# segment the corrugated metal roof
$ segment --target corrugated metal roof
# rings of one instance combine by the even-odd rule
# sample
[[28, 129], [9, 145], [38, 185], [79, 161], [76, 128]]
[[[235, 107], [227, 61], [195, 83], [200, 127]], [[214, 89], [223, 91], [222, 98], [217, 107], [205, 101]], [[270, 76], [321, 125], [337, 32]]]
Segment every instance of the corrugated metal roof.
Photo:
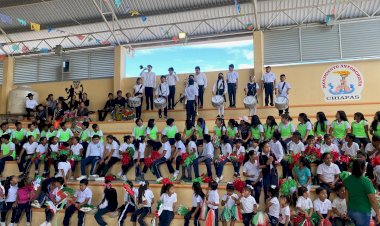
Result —
[[[141, 0], [137, 1], [123, 0], [121, 7], [116, 8], [112, 0], [110, 1], [119, 19], [121, 28], [127, 37], [117, 30], [114, 34], [120, 43], [132, 42], [132, 44], [150, 41], [169, 40], [181, 31], [187, 32], [190, 39], [200, 36], [226, 35], [230, 33], [248, 33], [246, 25], [253, 22], [253, 6], [251, 0], [238, 0], [241, 6], [242, 15], [238, 15], [233, 0], [177, 0], [173, 1], [161, 0]], [[28, 31], [7, 34], [9, 38], [16, 43], [24, 41], [30, 49], [35, 47], [48, 48], [61, 44], [64, 48], [83, 47], [97, 45], [96, 39], [103, 41], [108, 39], [112, 43], [117, 43], [102, 19], [92, 0], [53, 0], [27, 5], [0, 8], [1, 13], [17, 18], [21, 17], [26, 20], [40, 23], [44, 29], [38, 32]], [[380, 0], [374, 0], [288, 0], [284, 1], [276, 0], [258, 0], [258, 20], [262, 29], [272, 29], [285, 26], [316, 23], [323, 23], [327, 14], [334, 14], [341, 19], [349, 19], [380, 15]], [[147, 21], [143, 22], [140, 17], [130, 17], [125, 11], [127, 5], [132, 9], [148, 16]], [[15, 21], [10, 25], [0, 23], [0, 27], [7, 31], [16, 31], [24, 27]], [[63, 25], [54, 28], [67, 31], [63, 33], [57, 31], [49, 33], [46, 28], [51, 25]], [[109, 11], [102, 0], [96, 0], [104, 12]], [[86, 34], [86, 38], [91, 37], [93, 40], [75, 38], [75, 34]], [[13, 51], [11, 46], [7, 45], [3, 48], [14, 53], [20, 51]], [[0, 40], [9, 41], [4, 35], [0, 35]], [[46, 43], [38, 41], [29, 41], [46, 39]], [[120, 27], [114, 24], [116, 30]], [[70, 39], [64, 38], [71, 35]]]

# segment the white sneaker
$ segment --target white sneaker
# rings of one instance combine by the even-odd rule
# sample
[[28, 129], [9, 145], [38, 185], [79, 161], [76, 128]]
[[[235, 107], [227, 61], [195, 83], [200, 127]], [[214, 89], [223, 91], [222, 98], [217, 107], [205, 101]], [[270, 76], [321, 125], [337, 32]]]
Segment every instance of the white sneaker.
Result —
[[221, 179], [218, 181], [222, 181], [223, 179], [223, 175], [221, 175], [219, 179]]
[[100, 176], [96, 174], [92, 174], [94, 175], [90, 175], [90, 177], [94, 178], [98, 178]]
[[26, 226], [31, 226], [31, 224], [32, 223], [28, 222], [27, 221]]
[[47, 222], [46, 226], [51, 226], [53, 225], [49, 222]]
[[75, 180], [79, 181], [83, 179], [87, 179], [87, 176], [83, 175], [79, 177]]
[[6, 223], [4, 222], [0, 222], [0, 226], [6, 226]]
[[99, 177], [94, 179], [96, 180], [94, 181], [103, 182], [105, 181], [105, 177]]
[[122, 170], [120, 170], [117, 175], [118, 178], [119, 176], [119, 179], [122, 175]]
[[37, 208], [41, 208], [41, 204], [36, 200], [31, 204], [32, 207]]
[[219, 177], [216, 177], [215, 181], [218, 183], [219, 183], [220, 179]]
[[177, 180], [179, 173], [177, 170], [173, 175], [174, 180]]
[[46, 226], [47, 224], [46, 220], [45, 223], [44, 221], [41, 225], [40, 223], [40, 226]]
[[157, 179], [156, 182], [160, 182], [164, 179], [161, 177]]

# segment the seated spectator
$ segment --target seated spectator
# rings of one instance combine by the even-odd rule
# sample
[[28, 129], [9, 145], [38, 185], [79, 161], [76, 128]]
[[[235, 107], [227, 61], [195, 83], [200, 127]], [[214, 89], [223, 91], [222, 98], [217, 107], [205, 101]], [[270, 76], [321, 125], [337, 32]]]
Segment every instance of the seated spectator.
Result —
[[48, 117], [47, 110], [42, 104], [39, 104], [37, 107], [36, 120], [38, 125], [42, 125], [40, 124], [47, 122]]
[[119, 90], [117, 92], [117, 97], [115, 99], [115, 106], [118, 105], [122, 107], [125, 107], [126, 101], [127, 100], [123, 97], [122, 92], [123, 91]]
[[73, 95], [69, 103], [69, 107], [70, 111], [76, 110], [77, 109], [79, 105], [79, 101], [76, 99], [76, 95]]
[[87, 93], [83, 93], [82, 95], [82, 99], [79, 101], [84, 102], [84, 104], [88, 109], [90, 102], [90, 100], [88, 98], [88, 97]]
[[62, 96], [58, 98], [58, 103], [60, 103], [62, 107], [63, 111], [65, 111], [69, 110], [69, 106], [68, 105], [65, 101], [64, 96], [63, 98]]
[[53, 94], [49, 94], [47, 98], [46, 99], [46, 104], [48, 115], [49, 116], [52, 118], [54, 116], [54, 112], [57, 104], [57, 102], [54, 98]]
[[103, 109], [102, 110], [98, 110], [99, 117], [99, 121], [104, 121], [108, 113], [112, 112], [113, 111], [115, 106], [115, 102], [114, 97], [112, 93], [109, 93], [108, 95], [108, 99]]
[[89, 113], [89, 111], [87, 107], [86, 107], [84, 102], [80, 102], [79, 106], [76, 112], [76, 116], [79, 117], [88, 117]]
[[53, 120], [57, 122], [58, 126], [60, 122], [64, 121], [64, 110], [62, 104], [63, 103], [58, 103], [56, 108], [54, 114]]
[[28, 93], [26, 101], [26, 105], [27, 119], [30, 120], [30, 117], [33, 116], [34, 116], [36, 110], [36, 106], [38, 105], [37, 101], [33, 99], [33, 95], [34, 96], [32, 93]]

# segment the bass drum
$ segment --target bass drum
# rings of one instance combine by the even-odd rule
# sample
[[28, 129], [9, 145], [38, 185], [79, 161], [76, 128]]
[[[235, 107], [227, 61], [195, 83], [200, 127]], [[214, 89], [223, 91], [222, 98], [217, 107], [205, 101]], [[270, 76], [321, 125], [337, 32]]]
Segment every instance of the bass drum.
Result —
[[154, 101], [154, 105], [156, 109], [161, 109], [166, 107], [166, 99], [162, 97], [158, 97], [160, 98], [156, 98]]
[[288, 98], [283, 96], [279, 96], [275, 99], [274, 103], [275, 101], [275, 107], [279, 110], [284, 110], [288, 108]]
[[246, 96], [243, 100], [243, 101], [245, 108], [250, 109], [251, 109], [255, 107], [257, 103], [256, 97], [254, 96]]
[[216, 107], [216, 108], [224, 104], [224, 97], [221, 95], [215, 95], [214, 97], [213, 95], [211, 102], [212, 100], [212, 106]]

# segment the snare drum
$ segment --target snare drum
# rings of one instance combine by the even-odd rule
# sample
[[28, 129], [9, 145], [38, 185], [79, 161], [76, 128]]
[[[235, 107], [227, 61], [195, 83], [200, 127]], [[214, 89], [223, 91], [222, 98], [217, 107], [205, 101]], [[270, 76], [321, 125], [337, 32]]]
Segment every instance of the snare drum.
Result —
[[130, 107], [135, 108], [141, 106], [141, 98], [137, 97], [131, 97], [128, 99], [128, 103]]
[[215, 95], [214, 97], [213, 95], [211, 102], [212, 100], [212, 106], [217, 107], [218, 107], [224, 104], [224, 97], [221, 95]]
[[254, 96], [246, 96], [243, 100], [243, 101], [245, 108], [251, 109], [255, 107], [257, 103], [256, 97]]
[[284, 110], [288, 108], [288, 98], [283, 96], [279, 96], [275, 99], [274, 103], [275, 101], [275, 107], [279, 110]]
[[166, 99], [162, 97], [158, 97], [160, 98], [156, 98], [154, 101], [154, 104], [155, 108], [160, 109], [165, 108], [166, 106]]

